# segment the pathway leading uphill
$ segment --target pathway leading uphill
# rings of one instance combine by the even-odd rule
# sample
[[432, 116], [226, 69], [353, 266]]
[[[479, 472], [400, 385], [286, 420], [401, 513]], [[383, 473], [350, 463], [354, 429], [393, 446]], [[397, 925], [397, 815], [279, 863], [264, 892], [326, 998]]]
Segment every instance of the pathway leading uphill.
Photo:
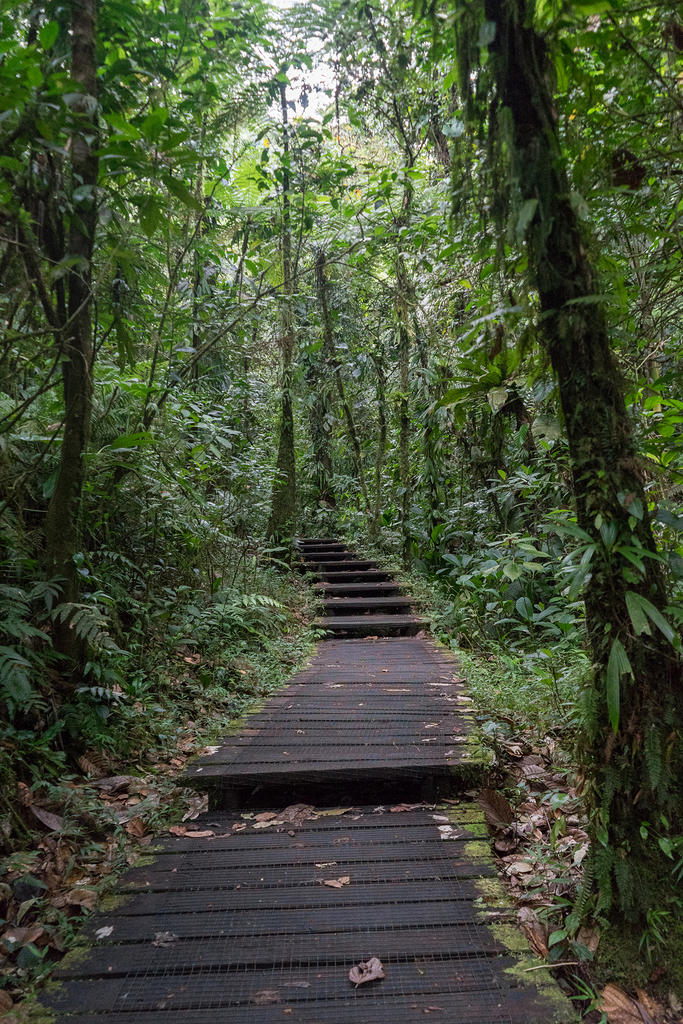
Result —
[[[334, 540], [301, 541], [302, 565], [318, 577], [322, 627], [331, 635], [306, 668], [216, 749], [188, 770], [185, 783], [208, 791], [210, 810], [193, 824], [195, 835], [161, 839], [148, 860], [125, 875], [115, 904], [90, 922], [87, 947], [68, 956], [43, 1001], [63, 1024], [409, 1024], [427, 1019], [455, 1024], [546, 1024], [576, 1020], [570, 1004], [530, 954], [496, 874], [480, 809], [457, 794], [476, 783], [485, 766], [464, 687], [447, 652], [423, 636], [426, 625], [389, 575]], [[378, 957], [383, 977], [355, 987], [349, 979], [350, 968]]]

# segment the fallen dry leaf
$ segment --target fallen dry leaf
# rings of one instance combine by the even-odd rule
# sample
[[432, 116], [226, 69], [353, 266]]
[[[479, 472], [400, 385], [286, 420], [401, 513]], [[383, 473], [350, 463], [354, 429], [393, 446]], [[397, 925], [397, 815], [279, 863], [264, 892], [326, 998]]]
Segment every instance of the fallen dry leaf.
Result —
[[600, 933], [598, 929], [594, 927], [592, 928], [586, 926], [582, 926], [577, 935], [577, 942], [583, 945], [593, 953], [595, 953], [598, 947], [600, 939]]
[[152, 945], [156, 947], [166, 948], [171, 946], [179, 940], [179, 936], [173, 932], [167, 931], [163, 931], [159, 932], [156, 932], [154, 940], [152, 941]]
[[648, 1015], [644, 1019], [635, 1001], [616, 985], [608, 983], [602, 991], [600, 999], [600, 1008], [607, 1016], [609, 1024], [643, 1024], [643, 1020], [650, 1024], [652, 1019]]
[[376, 980], [380, 980], [385, 978], [385, 974], [383, 966], [378, 957], [371, 957], [367, 961], [361, 962], [353, 967], [349, 972], [349, 981], [356, 986]]
[[410, 811], [421, 808], [425, 806], [424, 804], [412, 804], [402, 803], [389, 807], [389, 813], [398, 813]]
[[51, 832], [58, 832], [62, 831], [63, 825], [63, 818], [36, 806], [31, 803], [30, 809], [35, 818], [48, 828]]
[[210, 830], [198, 831], [191, 831], [189, 830], [185, 832], [185, 837], [193, 839], [210, 837], [214, 836], [214, 832]]
[[528, 907], [522, 907], [519, 911], [518, 916], [521, 928], [535, 952], [541, 957], [545, 959], [548, 954], [548, 944], [547, 946], [548, 933], [547, 928], [541, 923], [532, 909]]
[[452, 825], [439, 825], [438, 829], [441, 840], [455, 840], [461, 837], [463, 833], [456, 831]]
[[344, 886], [350, 884], [350, 876], [342, 876], [335, 879], [324, 880], [323, 883], [326, 886], [340, 889]]
[[533, 872], [533, 865], [525, 861], [515, 861], [509, 865], [507, 870], [511, 874], [521, 874]]
[[517, 849], [520, 843], [520, 837], [509, 831], [503, 835], [497, 837], [494, 841], [494, 848], [496, 852], [502, 855], [510, 853]]
[[9, 993], [4, 990], [0, 989], [0, 1013], [6, 1013], [11, 1010], [14, 1005], [14, 1003]]
[[17, 794], [18, 800], [21, 806], [28, 807], [33, 803], [33, 794], [30, 788], [24, 782], [17, 782]]
[[44, 928], [38, 924], [34, 924], [27, 927], [11, 927], [5, 930], [0, 939], [0, 944], [4, 947], [7, 952], [15, 951], [31, 943], [35, 943], [44, 933]]
[[105, 793], [112, 794], [126, 789], [131, 790], [138, 790], [144, 784], [144, 780], [135, 776], [123, 775], [111, 776], [91, 782], [91, 785]]
[[96, 890], [91, 889], [85, 888], [74, 888], [67, 893], [65, 899], [68, 904], [74, 906], [79, 906], [88, 910], [94, 910], [98, 899], [98, 894]]
[[664, 1007], [660, 1004], [643, 989], [636, 988], [637, 1004], [645, 1010], [653, 1018], [660, 1019], [664, 1019], [665, 1012]]
[[488, 824], [494, 828], [500, 828], [510, 824], [514, 819], [514, 809], [507, 799], [501, 794], [495, 790], [490, 788], [484, 788], [479, 795], [479, 803], [483, 810]]
[[141, 838], [145, 833], [145, 826], [143, 820], [137, 816], [130, 819], [125, 825], [125, 829], [128, 834], [134, 837]]
[[180, 825], [169, 826], [168, 832], [173, 835], [178, 836], [185, 836], [187, 831], [187, 827]]
[[281, 996], [279, 990], [269, 990], [265, 989], [255, 993], [253, 997], [253, 1002], [257, 1005], [267, 1005], [277, 1003], [280, 1001]]

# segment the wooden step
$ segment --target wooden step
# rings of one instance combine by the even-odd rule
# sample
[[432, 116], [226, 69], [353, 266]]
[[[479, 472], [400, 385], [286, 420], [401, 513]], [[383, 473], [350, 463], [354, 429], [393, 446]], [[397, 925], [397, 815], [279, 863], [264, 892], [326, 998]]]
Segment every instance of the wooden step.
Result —
[[335, 550], [329, 552], [313, 551], [309, 552], [307, 551], [302, 553], [302, 558], [305, 563], [320, 563], [320, 564], [338, 561], [357, 560], [357, 555], [350, 551]]
[[318, 563], [313, 560], [309, 564], [318, 566], [326, 573], [337, 571], [353, 571], [373, 569], [378, 568], [376, 562], [369, 560], [364, 560], [353, 557], [330, 561], [322, 563]]
[[335, 616], [321, 616], [315, 619], [313, 625], [335, 634], [343, 633], [347, 635], [360, 636], [381, 636], [414, 635], [428, 626], [426, 620], [414, 615], [375, 615]]
[[392, 581], [384, 582], [352, 582], [332, 583], [322, 582], [314, 584], [314, 591], [321, 596], [345, 596], [360, 595], [377, 596], [385, 594], [401, 594], [400, 585]]
[[339, 544], [319, 545], [299, 545], [297, 549], [303, 553], [301, 554], [308, 554], [314, 552], [319, 552], [333, 554], [336, 552], [342, 552], [350, 550], [347, 545], [340, 543]]
[[366, 582], [371, 583], [392, 581], [391, 573], [376, 569], [338, 571], [340, 570], [329, 570], [326, 568], [317, 572], [322, 581], [332, 583], [355, 583]]
[[301, 539], [299, 542], [299, 547], [303, 548], [314, 547], [320, 547], [325, 548], [334, 547], [345, 548], [346, 546], [342, 541], [338, 541], [333, 537], [307, 537]]
[[332, 597], [324, 599], [321, 603], [327, 613], [338, 614], [346, 611], [360, 613], [380, 609], [385, 610], [401, 608], [410, 608], [413, 603], [410, 598], [398, 594], [392, 595], [369, 597]]

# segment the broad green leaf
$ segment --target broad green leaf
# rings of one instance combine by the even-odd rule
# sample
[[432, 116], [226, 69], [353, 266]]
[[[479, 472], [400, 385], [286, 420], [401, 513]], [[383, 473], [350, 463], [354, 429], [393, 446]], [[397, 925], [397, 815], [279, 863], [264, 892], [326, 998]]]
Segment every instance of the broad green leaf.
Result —
[[637, 636], [643, 632], [651, 634], [647, 618], [655, 625], [670, 643], [674, 642], [676, 635], [671, 626], [661, 613], [646, 597], [629, 590], [626, 594], [626, 604]]
[[538, 199], [533, 198], [528, 200], [523, 203], [518, 215], [515, 231], [518, 240], [523, 239], [524, 235], [536, 212], [538, 205]]
[[141, 431], [134, 433], [121, 435], [109, 444], [109, 448], [116, 450], [136, 448], [154, 441], [154, 435], [149, 431]]
[[606, 695], [609, 720], [614, 732], [618, 729], [620, 713], [620, 697], [621, 677], [625, 674], [633, 675], [631, 664], [625, 650], [619, 639], [615, 638], [612, 643], [606, 673]]
[[43, 49], [48, 50], [53, 46], [56, 41], [59, 34], [59, 23], [55, 21], [52, 21], [42, 27], [39, 34], [40, 45]]

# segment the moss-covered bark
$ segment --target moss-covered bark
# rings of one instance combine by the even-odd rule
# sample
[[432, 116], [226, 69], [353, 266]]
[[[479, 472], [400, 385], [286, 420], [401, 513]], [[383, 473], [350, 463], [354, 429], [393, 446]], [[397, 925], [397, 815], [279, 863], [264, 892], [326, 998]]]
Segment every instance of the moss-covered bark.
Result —
[[[63, 333], [64, 343], [62, 369], [64, 401], [64, 427], [57, 479], [48, 509], [45, 527], [48, 559], [53, 571], [64, 579], [63, 600], [71, 603], [78, 598], [78, 579], [74, 558], [79, 546], [79, 520], [85, 469], [84, 457], [89, 440], [93, 389], [92, 304], [92, 259], [97, 218], [96, 189], [98, 172], [96, 115], [97, 71], [95, 52], [95, 10], [93, 0], [79, 0], [73, 4], [71, 26], [71, 75], [82, 91], [78, 101], [72, 105], [74, 124], [70, 148], [74, 211], [71, 217], [68, 241], [68, 254], [75, 262], [68, 276], [68, 308]], [[58, 649], [75, 659], [80, 655], [78, 639], [66, 623], [57, 623], [55, 639]]]
[[285, 83], [280, 83], [280, 90], [283, 142], [282, 213], [281, 247], [283, 274], [283, 298], [281, 310], [281, 329], [280, 346], [282, 362], [282, 376], [278, 451], [273, 482], [270, 513], [267, 528], [267, 536], [279, 540], [291, 535], [294, 531], [296, 520], [296, 487], [295, 438], [292, 397], [293, 379], [293, 362], [296, 339], [292, 303], [294, 292], [294, 283], [292, 265], [291, 207], [290, 198], [288, 110]]
[[[683, 693], [680, 683], [680, 661], [672, 645], [646, 614], [643, 622], [633, 615], [634, 602], [644, 599], [659, 613], [666, 606], [666, 592], [648, 516], [642, 469], [636, 453], [620, 377], [611, 348], [601, 292], [573, 206], [558, 131], [546, 41], [532, 28], [532, 10], [525, 0], [485, 0], [485, 17], [495, 24], [495, 37], [489, 48], [496, 90], [491, 115], [499, 159], [506, 163], [507, 203], [513, 209], [527, 203], [525, 236], [530, 267], [540, 299], [542, 340], [556, 374], [571, 456], [577, 517], [592, 553], [591, 574], [585, 586], [586, 619], [595, 665], [594, 688], [587, 696], [583, 741], [587, 791], [593, 808], [593, 869], [601, 907], [618, 917], [643, 918], [650, 907], [663, 903], [672, 865], [655, 836], [680, 834], [683, 824], [680, 782], [682, 769]], [[615, 664], [615, 652], [623, 651], [628, 661]]]

